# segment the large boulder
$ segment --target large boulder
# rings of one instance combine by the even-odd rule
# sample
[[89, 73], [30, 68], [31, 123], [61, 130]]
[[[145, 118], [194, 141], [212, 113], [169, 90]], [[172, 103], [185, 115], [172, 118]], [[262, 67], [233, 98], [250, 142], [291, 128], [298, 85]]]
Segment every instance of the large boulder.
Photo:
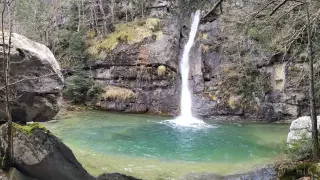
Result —
[[[26, 122], [31, 121], [45, 121], [54, 117], [59, 112], [59, 99], [61, 96], [61, 91], [63, 87], [63, 77], [60, 71], [60, 67], [52, 52], [44, 45], [35, 42], [21, 35], [13, 33], [12, 36], [12, 41], [10, 57], [11, 57], [10, 74], [10, 80], [11, 112], [14, 121]], [[3, 68], [1, 66], [0, 71], [0, 87], [2, 88], [4, 84]], [[0, 109], [4, 109], [4, 105], [3, 101], [4, 95], [4, 91], [0, 91]], [[6, 117], [4, 113], [0, 111], [0, 118]], [[6, 32], [5, 37], [5, 42], [8, 42], [8, 35]], [[0, 61], [4, 61], [2, 56], [0, 56]], [[6, 49], [7, 53], [8, 49]]]
[[[303, 138], [311, 138], [312, 134], [312, 127], [311, 120], [310, 116], [304, 116], [297, 119], [292, 122], [290, 128], [290, 132], [288, 133], [287, 142], [290, 143], [300, 140]], [[318, 126], [320, 122], [320, 115], [319, 117], [318, 115], [317, 120]], [[318, 128], [319, 130], [319, 127]]]
[[[40, 180], [92, 180], [95, 178], [90, 175], [87, 172], [77, 160], [71, 150], [56, 137], [43, 127], [37, 123], [27, 126], [21, 126], [14, 124], [13, 150], [14, 152], [14, 166], [21, 172], [30, 177]], [[7, 124], [0, 126], [0, 157], [3, 157], [7, 144]]]

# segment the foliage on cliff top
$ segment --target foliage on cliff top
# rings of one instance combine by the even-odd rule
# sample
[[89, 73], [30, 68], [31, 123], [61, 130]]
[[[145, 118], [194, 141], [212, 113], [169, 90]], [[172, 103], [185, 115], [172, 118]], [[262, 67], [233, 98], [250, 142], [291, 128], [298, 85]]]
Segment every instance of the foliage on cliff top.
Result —
[[104, 88], [104, 92], [101, 95], [101, 97], [105, 100], [127, 100], [136, 98], [136, 95], [132, 90], [120, 87], [114, 86], [106, 86], [108, 87]]
[[130, 22], [127, 23], [117, 24], [114, 32], [109, 34], [103, 39], [96, 38], [88, 40], [89, 46], [89, 47], [88, 51], [90, 55], [96, 56], [100, 55], [101, 52], [109, 52], [116, 48], [120, 43], [125, 43], [132, 44], [140, 42], [144, 40], [144, 38], [150, 37], [154, 35], [155, 35], [157, 39], [161, 39], [162, 38], [162, 34], [160, 26], [160, 20], [156, 18], [147, 18], [147, 19]]
[[[280, 8], [273, 14], [270, 13], [280, 4], [276, 1], [272, 2], [268, 0], [263, 0], [259, 1], [239, 1], [239, 3], [230, 1], [226, 1], [223, 5], [223, 14], [221, 14], [222, 19], [221, 23], [223, 27], [222, 35], [229, 39], [225, 43], [226, 48], [231, 49], [236, 47], [240, 52], [249, 48], [252, 44], [249, 40], [255, 41], [256, 49], [261, 52], [272, 53], [278, 52], [289, 53], [298, 57], [300, 54], [305, 53], [306, 45], [306, 30], [305, 25], [306, 17], [306, 13], [303, 6], [301, 6], [301, 2], [295, 1], [288, 1], [285, 5]], [[319, 9], [320, 5], [319, 1], [311, 1], [312, 5], [310, 9], [311, 20], [314, 25], [314, 28], [318, 28], [317, 21], [320, 13]], [[239, 48], [238, 42], [248, 42]], [[315, 43], [319, 41], [320, 38], [314, 38]], [[320, 37], [319, 33], [314, 33], [315, 36]]]

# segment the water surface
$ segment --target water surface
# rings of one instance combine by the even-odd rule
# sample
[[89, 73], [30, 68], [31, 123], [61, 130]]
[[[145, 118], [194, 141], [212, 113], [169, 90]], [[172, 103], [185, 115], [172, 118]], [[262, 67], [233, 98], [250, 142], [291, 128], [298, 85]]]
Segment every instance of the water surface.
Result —
[[280, 152], [280, 145], [285, 141], [288, 130], [288, 125], [263, 124], [212, 124], [213, 128], [200, 129], [186, 128], [176, 128], [160, 123], [168, 118], [140, 115], [129, 115], [109, 113], [97, 111], [89, 111], [80, 113], [55, 123], [45, 123], [46, 127], [63, 140], [73, 151], [78, 159], [89, 172], [96, 175], [106, 172], [118, 172], [146, 179], [176, 179], [189, 173], [206, 172], [222, 174], [231, 174], [249, 170], [262, 165], [272, 163], [274, 159]]

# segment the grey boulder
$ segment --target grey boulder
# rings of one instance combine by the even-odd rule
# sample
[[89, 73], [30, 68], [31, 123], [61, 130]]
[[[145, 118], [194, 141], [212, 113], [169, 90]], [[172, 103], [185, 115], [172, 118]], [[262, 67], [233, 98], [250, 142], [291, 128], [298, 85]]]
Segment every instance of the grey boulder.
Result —
[[[96, 179], [89, 174], [87, 172], [77, 160], [71, 150], [56, 137], [52, 135], [49, 131], [35, 123], [30, 126], [21, 126], [14, 124], [13, 150], [14, 152], [14, 166], [21, 172], [30, 177], [40, 180], [91, 180]], [[7, 144], [7, 124], [0, 126], [0, 153], [0, 157], [3, 157]]]
[[[10, 77], [9, 81], [10, 87], [11, 111], [14, 121], [24, 122], [33, 121], [45, 121], [54, 117], [59, 112], [59, 100], [61, 97], [61, 92], [64, 82], [63, 77], [60, 71], [60, 67], [52, 52], [46, 46], [33, 41], [21, 35], [13, 33], [12, 36], [12, 40], [10, 58]], [[0, 74], [0, 89], [3, 89], [5, 80], [3, 69], [1, 63]], [[4, 109], [4, 91], [0, 91], [0, 109]], [[8, 47], [8, 34], [5, 32], [5, 39], [6, 47]], [[4, 118], [6, 117], [4, 113], [0, 111], [0, 118]], [[4, 60], [2, 54], [0, 60], [2, 63]], [[3, 53], [3, 48], [0, 48], [0, 52]], [[5, 52], [9, 52], [7, 48]]]

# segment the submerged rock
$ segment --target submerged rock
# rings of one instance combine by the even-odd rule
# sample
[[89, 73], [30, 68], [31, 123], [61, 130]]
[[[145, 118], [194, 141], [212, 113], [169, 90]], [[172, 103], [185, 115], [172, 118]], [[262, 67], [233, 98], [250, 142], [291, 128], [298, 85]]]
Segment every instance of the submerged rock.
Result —
[[258, 169], [251, 172], [240, 174], [224, 176], [217, 175], [208, 173], [209, 174], [192, 174], [185, 177], [184, 180], [278, 180], [277, 173], [274, 167], [266, 167], [264, 168]]
[[[290, 132], [288, 133], [287, 142], [290, 143], [299, 140], [303, 138], [311, 138], [312, 132], [312, 127], [311, 120], [310, 116], [304, 116], [297, 119], [292, 122], [290, 128]], [[320, 115], [319, 117], [318, 115], [317, 120], [318, 126], [320, 122]], [[319, 127], [318, 128], [319, 130]]]
[[37, 179], [29, 177], [24, 174], [15, 168], [10, 168], [10, 170], [5, 174], [8, 174], [2, 177], [5, 179], [1, 179], [1, 174], [0, 176], [0, 180], [37, 180]]
[[122, 174], [116, 173], [105, 173], [107, 174], [103, 174], [97, 177], [97, 180], [140, 180], [142, 179], [138, 179], [131, 176], [127, 176]]
[[[11, 98], [16, 100], [11, 102], [10, 106], [11, 108], [11, 112], [14, 121], [24, 122], [33, 121], [45, 121], [53, 118], [59, 112], [59, 99], [61, 96], [60, 92], [63, 87], [63, 77], [60, 71], [60, 67], [52, 52], [44, 45], [35, 42], [21, 35], [13, 33], [12, 36], [12, 46], [10, 55], [11, 59], [10, 72], [11, 93], [12, 91]], [[3, 76], [0, 76], [0, 87], [4, 87], [4, 80]], [[4, 113], [0, 111], [0, 119], [5, 118], [6, 117]], [[0, 98], [4, 99], [4, 92], [0, 91]], [[4, 109], [4, 103], [0, 102], [0, 109]], [[6, 43], [8, 41], [8, 34], [5, 34]], [[0, 74], [3, 74], [3, 68], [0, 68]], [[0, 57], [0, 61], [4, 60]]]
[[[14, 125], [14, 136], [13, 141], [14, 161], [15, 167], [26, 175], [39, 180], [92, 180], [95, 178], [88, 174], [87, 172], [77, 160], [71, 150], [61, 142], [61, 140], [54, 136], [46, 129], [37, 123], [27, 126]], [[7, 146], [7, 124], [0, 126], [0, 152], [4, 153]], [[5, 155], [0, 153], [0, 158]]]

